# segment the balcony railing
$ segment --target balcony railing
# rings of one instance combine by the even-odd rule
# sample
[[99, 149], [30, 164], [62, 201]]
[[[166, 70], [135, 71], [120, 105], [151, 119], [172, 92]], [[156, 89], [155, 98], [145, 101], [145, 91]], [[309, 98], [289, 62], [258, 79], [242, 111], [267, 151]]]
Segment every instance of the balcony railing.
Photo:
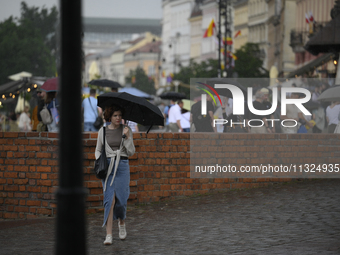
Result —
[[303, 47], [308, 41], [308, 40], [322, 29], [328, 22], [319, 22], [312, 25], [309, 30], [297, 30], [295, 29], [291, 30], [290, 37], [290, 45], [295, 53], [302, 52], [306, 51], [305, 50]]

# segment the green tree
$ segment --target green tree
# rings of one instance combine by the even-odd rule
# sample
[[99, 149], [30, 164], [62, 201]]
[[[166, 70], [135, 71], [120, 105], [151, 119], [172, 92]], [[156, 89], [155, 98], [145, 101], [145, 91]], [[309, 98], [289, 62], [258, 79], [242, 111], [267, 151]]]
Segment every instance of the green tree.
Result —
[[264, 68], [263, 67], [263, 61], [261, 58], [261, 51], [258, 44], [252, 43], [247, 43], [235, 52], [235, 57], [236, 55], [237, 59], [235, 62], [235, 67], [233, 71], [238, 73], [238, 77], [243, 78], [256, 78], [269, 77], [269, 71]]
[[39, 13], [38, 8], [34, 7], [30, 8], [22, 1], [21, 14], [21, 18], [18, 19], [11, 17], [0, 24], [0, 57], [2, 61], [0, 63], [0, 84], [8, 82], [8, 77], [9, 75], [23, 71], [27, 71], [36, 76], [54, 76], [56, 72], [55, 53], [56, 55], [55, 28], [57, 21], [57, 12], [55, 7], [51, 9], [50, 14], [44, 7]]
[[[190, 84], [190, 79], [193, 78], [212, 78], [217, 77], [218, 64], [218, 60], [213, 59], [209, 59], [200, 63], [197, 63], [192, 60], [190, 60], [189, 66], [185, 67], [182, 67], [180, 71], [178, 73], [174, 74], [173, 80], [178, 80], [186, 84]], [[189, 97], [190, 95], [190, 89], [185, 87], [179, 86], [178, 91], [184, 93]]]
[[55, 6], [50, 9], [50, 13], [47, 8], [42, 8], [40, 12], [38, 7], [29, 7], [25, 2], [21, 2], [21, 16], [19, 20], [20, 24], [26, 24], [35, 28], [39, 30], [44, 40], [44, 43], [47, 45], [51, 52], [55, 54], [57, 50], [57, 43], [56, 36], [58, 17], [58, 12]]
[[218, 60], [213, 59], [209, 59], [200, 63], [197, 63], [192, 60], [190, 60], [189, 66], [181, 68], [180, 72], [174, 74], [174, 80], [179, 80], [183, 82], [183, 83], [190, 84], [190, 78], [208, 78], [217, 77], [218, 61]]
[[154, 95], [156, 91], [155, 88], [155, 84], [153, 79], [148, 77], [145, 72], [142, 68], [138, 66], [135, 70], [130, 70], [130, 71], [129, 75], [125, 77], [126, 83], [131, 83], [133, 87], [134, 87], [142, 91], [151, 95]]

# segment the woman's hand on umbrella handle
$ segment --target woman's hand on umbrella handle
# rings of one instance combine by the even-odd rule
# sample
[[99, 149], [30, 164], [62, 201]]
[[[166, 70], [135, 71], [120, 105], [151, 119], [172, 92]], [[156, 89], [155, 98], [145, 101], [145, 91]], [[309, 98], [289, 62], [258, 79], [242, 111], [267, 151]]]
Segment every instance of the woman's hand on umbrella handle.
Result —
[[125, 126], [123, 132], [123, 134], [127, 137], [125, 138], [129, 138], [129, 130], [127, 126]]

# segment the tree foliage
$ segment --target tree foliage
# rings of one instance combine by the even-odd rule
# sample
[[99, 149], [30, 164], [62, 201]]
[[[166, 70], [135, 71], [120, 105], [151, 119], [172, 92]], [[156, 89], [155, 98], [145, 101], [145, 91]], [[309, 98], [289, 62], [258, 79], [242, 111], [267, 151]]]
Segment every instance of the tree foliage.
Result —
[[269, 73], [268, 70], [264, 69], [263, 66], [263, 61], [261, 58], [261, 54], [262, 54], [258, 44], [252, 43], [247, 43], [244, 45], [239, 49], [235, 52], [235, 57], [236, 55], [237, 59], [235, 62], [235, 67], [233, 71], [237, 73], [239, 78], [256, 78], [269, 77]]
[[[178, 80], [186, 84], [190, 84], [190, 79], [193, 78], [212, 78], [217, 77], [218, 64], [218, 60], [213, 59], [209, 59], [200, 63], [195, 62], [191, 59], [188, 67], [182, 67], [180, 71], [178, 73], [174, 74], [173, 80]], [[180, 92], [185, 93], [189, 98], [190, 93], [190, 89], [188, 88], [179, 86], [178, 88], [178, 92]]]
[[147, 76], [143, 68], [142, 68], [138, 66], [135, 70], [130, 70], [130, 71], [129, 75], [125, 77], [126, 83], [131, 83], [133, 87], [134, 87], [142, 91], [151, 95], [154, 95], [156, 91], [155, 88], [155, 84], [153, 78]]
[[35, 7], [28, 7], [26, 3], [22, 1], [21, 6], [21, 15], [20, 19], [11, 17], [0, 23], [0, 56], [2, 61], [0, 63], [0, 85], [8, 81], [8, 76], [22, 71], [26, 71], [30, 72], [35, 76], [54, 76], [56, 72], [55, 53], [56, 55], [56, 41], [55, 37], [58, 14], [56, 7], [54, 7], [49, 11], [43, 7], [40, 12], [39, 9]]
[[174, 74], [174, 80], [179, 80], [183, 82], [183, 83], [190, 84], [190, 78], [210, 78], [217, 77], [218, 64], [218, 60], [213, 59], [209, 59], [200, 63], [197, 63], [192, 60], [191, 59], [188, 67], [182, 67], [179, 73]]

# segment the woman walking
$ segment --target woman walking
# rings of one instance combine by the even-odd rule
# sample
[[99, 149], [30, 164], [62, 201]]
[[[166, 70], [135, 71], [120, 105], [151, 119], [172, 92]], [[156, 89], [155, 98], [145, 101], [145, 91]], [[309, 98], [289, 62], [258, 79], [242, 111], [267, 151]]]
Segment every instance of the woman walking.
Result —
[[132, 132], [130, 128], [121, 124], [122, 118], [124, 114], [124, 110], [116, 105], [112, 105], [104, 110], [104, 119], [108, 122], [112, 122], [107, 127], [102, 127], [98, 132], [97, 144], [95, 154], [96, 160], [100, 156], [103, 143], [103, 138], [104, 128], [105, 128], [105, 145], [106, 155], [108, 159], [109, 166], [106, 178], [102, 180], [104, 199], [103, 203], [104, 207], [104, 221], [103, 226], [106, 226], [106, 238], [103, 244], [108, 245], [112, 244], [112, 230], [113, 220], [118, 220], [119, 238], [123, 240], [127, 235], [125, 224], [127, 201], [128, 200], [130, 191], [129, 186], [130, 179], [129, 162], [128, 157], [133, 155], [135, 151]]

